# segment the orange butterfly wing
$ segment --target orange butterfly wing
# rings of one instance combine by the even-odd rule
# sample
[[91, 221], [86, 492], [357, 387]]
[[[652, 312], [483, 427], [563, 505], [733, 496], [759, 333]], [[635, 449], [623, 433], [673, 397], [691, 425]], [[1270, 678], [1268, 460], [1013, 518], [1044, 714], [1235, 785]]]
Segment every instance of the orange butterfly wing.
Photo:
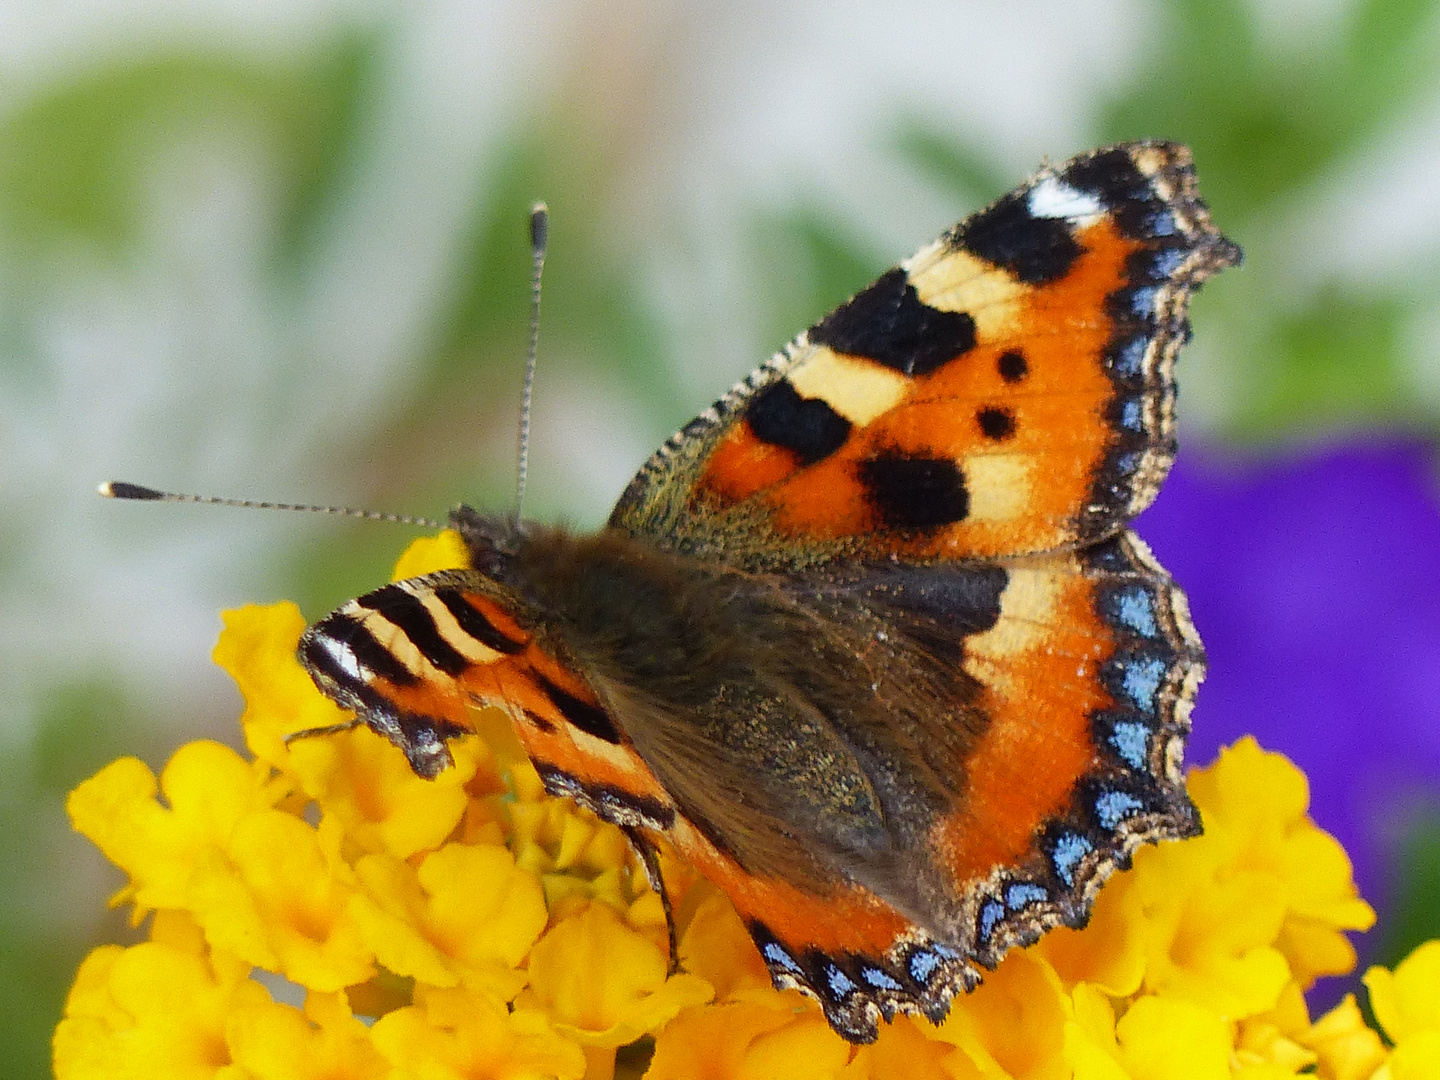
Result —
[[1192, 290], [1214, 271], [1239, 260], [1238, 250], [1215, 231], [1197, 194], [1188, 150], [1171, 144], [1141, 143], [1098, 151], [1042, 173], [952, 230], [826, 317], [669, 441], [631, 483], [611, 517], [611, 525], [662, 543], [759, 566], [870, 553], [917, 557], [976, 558], [1045, 551], [1108, 536], [1150, 503], [1175, 454], [1173, 359], [1189, 333], [1185, 315]]

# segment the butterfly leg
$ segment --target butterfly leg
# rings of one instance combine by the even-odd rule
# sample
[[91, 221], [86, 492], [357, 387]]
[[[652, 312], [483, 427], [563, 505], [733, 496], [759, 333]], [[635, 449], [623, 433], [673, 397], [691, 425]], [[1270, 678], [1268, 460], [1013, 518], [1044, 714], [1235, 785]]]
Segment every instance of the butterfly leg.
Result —
[[649, 882], [660, 898], [667, 925], [669, 956], [668, 976], [676, 974], [680, 971], [678, 948], [678, 934], [670, 899], [664, 883], [655, 847], [638, 827], [622, 826], [622, 830], [639, 857]]
[[287, 746], [298, 740], [342, 733], [354, 729], [365, 722], [358, 717], [343, 723], [304, 729], [285, 735], [283, 741]]

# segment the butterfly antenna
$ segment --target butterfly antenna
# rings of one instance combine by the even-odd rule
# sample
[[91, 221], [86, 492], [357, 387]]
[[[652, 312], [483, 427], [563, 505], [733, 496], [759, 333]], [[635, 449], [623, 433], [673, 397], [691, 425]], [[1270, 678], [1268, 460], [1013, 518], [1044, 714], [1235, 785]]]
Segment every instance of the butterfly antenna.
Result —
[[345, 507], [284, 503], [169, 492], [121, 481], [105, 481], [98, 486], [99, 495], [109, 498], [128, 500], [191, 503], [253, 509], [280, 510], [333, 515], [435, 529], [445, 528], [444, 524], [429, 518], [389, 513]]
[[537, 358], [540, 317], [541, 282], [548, 238], [548, 208], [543, 202], [533, 205], [530, 220], [530, 234], [533, 263], [532, 267], [530, 336], [524, 378], [518, 436], [516, 519], [521, 518], [528, 468], [528, 451], [534, 378]]

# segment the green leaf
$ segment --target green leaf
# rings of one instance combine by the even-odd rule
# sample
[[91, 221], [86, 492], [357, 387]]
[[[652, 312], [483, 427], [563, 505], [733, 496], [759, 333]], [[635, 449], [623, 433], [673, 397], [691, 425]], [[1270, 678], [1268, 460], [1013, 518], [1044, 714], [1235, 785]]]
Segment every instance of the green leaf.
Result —
[[142, 742], [157, 744], [143, 749], [162, 750], [154, 732], [145, 740], [147, 725], [132, 701], [120, 690], [118, 680], [91, 674], [82, 680], [49, 686], [36, 719], [36, 732], [28, 758], [34, 783], [44, 792], [61, 796], [110, 761], [124, 754], [142, 754]]
[[[0, 1009], [6, 1020], [0, 1027], [0, 1057], [5, 1061], [5, 1075], [16, 1080], [46, 1080], [52, 1076], [50, 1056], [50, 1035], [61, 1014], [68, 986], [86, 951], [84, 944], [28, 934], [10, 925], [0, 928]], [[59, 883], [46, 882], [52, 889]]]
[[1437, 42], [1434, 22], [1438, 5], [1435, 0], [1360, 0], [1353, 7], [1344, 42], [1347, 58], [1355, 71], [1378, 72], [1419, 54], [1434, 57]]
[[[677, 388], [658, 378], [662, 345], [656, 322], [636, 286], [637, 272], [630, 253], [615, 253], [595, 208], [604, 205], [606, 188], [621, 182], [617, 162], [598, 149], [587, 155], [583, 145], [570, 142], [563, 131], [532, 130], [495, 154], [495, 162], [478, 183], [472, 213], [448, 291], [439, 303], [428, 343], [423, 347], [424, 365], [433, 381], [421, 397], [453, 392], [458, 381], [471, 382], [477, 374], [476, 357], [488, 358], [490, 369], [518, 392], [530, 317], [531, 256], [528, 239], [529, 210], [536, 201], [546, 201], [551, 212], [541, 328], [542, 351], [557, 356], [577, 355], [594, 367], [617, 371], [633, 384], [642, 402], [668, 402]], [[555, 377], [546, 360], [540, 369]]]

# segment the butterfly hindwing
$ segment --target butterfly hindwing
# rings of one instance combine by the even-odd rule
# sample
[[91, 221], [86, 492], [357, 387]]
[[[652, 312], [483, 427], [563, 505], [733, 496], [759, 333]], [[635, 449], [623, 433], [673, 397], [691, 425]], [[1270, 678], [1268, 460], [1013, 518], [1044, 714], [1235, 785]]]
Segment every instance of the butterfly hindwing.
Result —
[[[967, 583], [947, 564], [863, 572], [840, 587], [859, 592], [886, 625], [913, 638], [939, 659], [953, 658], [976, 691], [968, 706], [980, 725], [959, 742], [944, 727], [953, 710], [940, 700], [914, 735], [951, 754], [931, 753], [929, 767], [944, 774], [941, 800], [894, 797], [884, 805], [894, 833], [906, 843], [894, 864], [876, 866], [854, 859], [823, 888], [801, 889], [709, 850], [682, 815], [674, 837], [687, 858], [731, 895], [778, 983], [817, 995], [833, 1025], [853, 1041], [873, 1039], [876, 1021], [899, 1010], [939, 1017], [954, 994], [968, 989], [1014, 945], [1031, 943], [1049, 926], [1081, 924], [1101, 883], [1143, 843], [1191, 834], [1199, 829], [1179, 772], [1180, 755], [1204, 658], [1181, 594], [1134, 534], [1127, 533], [1079, 553], [1062, 552], [970, 569]], [[989, 582], [982, 592], [972, 579], [982, 572]], [[872, 776], [885, 772], [871, 760]]]

